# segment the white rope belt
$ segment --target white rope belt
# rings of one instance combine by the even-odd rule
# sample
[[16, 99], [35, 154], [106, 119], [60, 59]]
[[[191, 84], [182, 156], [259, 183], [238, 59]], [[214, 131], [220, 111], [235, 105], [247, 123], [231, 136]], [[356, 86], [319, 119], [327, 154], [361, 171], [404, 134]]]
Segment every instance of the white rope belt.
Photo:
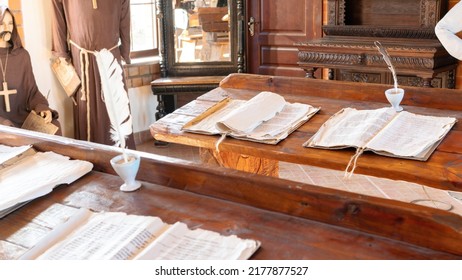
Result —
[[[87, 141], [90, 141], [90, 131], [91, 133], [90, 124], [90, 118], [89, 85], [89, 53], [94, 55], [97, 51], [91, 51], [81, 47], [70, 39], [69, 38], [69, 42], [78, 49], [79, 49], [80, 53], [79, 52], [81, 79], [81, 101], [86, 101], [87, 105]], [[119, 44], [117, 44], [108, 50], [111, 51], [119, 46]]]

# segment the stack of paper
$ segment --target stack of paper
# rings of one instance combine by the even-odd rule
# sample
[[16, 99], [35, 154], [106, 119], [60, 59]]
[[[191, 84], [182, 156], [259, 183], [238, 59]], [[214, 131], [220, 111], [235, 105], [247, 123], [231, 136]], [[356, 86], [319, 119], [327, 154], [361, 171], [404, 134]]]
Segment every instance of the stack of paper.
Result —
[[67, 157], [51, 152], [36, 152], [29, 146], [15, 147], [11, 147], [0, 145], [0, 218], [13, 211], [31, 200], [51, 192], [53, 188], [61, 184], [69, 184], [81, 177], [93, 169], [93, 164], [87, 161], [75, 160], [71, 160]]

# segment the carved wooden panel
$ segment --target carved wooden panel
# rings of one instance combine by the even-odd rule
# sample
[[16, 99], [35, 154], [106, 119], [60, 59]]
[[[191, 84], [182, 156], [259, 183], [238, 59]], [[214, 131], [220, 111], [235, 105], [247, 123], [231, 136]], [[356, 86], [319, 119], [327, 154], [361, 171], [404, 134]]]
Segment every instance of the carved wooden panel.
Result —
[[[383, 73], [363, 72], [347, 70], [334, 70], [332, 79], [344, 81], [359, 82], [368, 83], [389, 84], [393, 84], [393, 79], [390, 73]], [[449, 71], [437, 74], [431, 81], [431, 87], [438, 88], [455, 88], [455, 79], [454, 81], [455, 70], [451, 70], [453, 71]], [[402, 86], [410, 86], [421, 87], [425, 86], [425, 80], [416, 76], [412, 76], [398, 75], [398, 84]]]
[[367, 25], [376, 27], [379, 26], [402, 26], [425, 27], [434, 27], [443, 14], [447, 11], [447, 0], [389, 0], [385, 1], [381, 0], [327, 0], [328, 25]]
[[298, 59], [300, 67], [306, 71], [306, 77], [313, 78], [315, 70], [319, 68], [337, 69], [336, 73], [328, 78], [356, 81], [388, 83], [392, 84], [391, 76], [382, 56], [374, 45], [374, 41], [380, 41], [390, 54], [392, 62], [399, 76], [402, 85], [409, 85], [454, 87], [454, 71], [458, 61], [449, 55], [434, 34], [434, 27], [438, 21], [447, 9], [447, 0], [342, 0], [327, 0], [328, 13], [328, 24], [323, 26], [325, 36], [320, 39], [296, 43], [299, 49]]
[[306, 64], [320, 66], [334, 67], [350, 66], [374, 68], [378, 69], [387, 70], [386, 65], [381, 54], [377, 50], [374, 44], [374, 40], [379, 40], [387, 50], [391, 57], [392, 62], [398, 72], [411, 74], [419, 71], [431, 73], [437, 69], [454, 63], [455, 59], [447, 55], [442, 45], [436, 40], [417, 40], [413, 39], [401, 40], [390, 38], [380, 38], [374, 39], [358, 37], [331, 37], [327, 36], [321, 39], [302, 42], [297, 44], [300, 51], [298, 56], [299, 64]]
[[348, 81], [356, 82], [373, 83], [384, 83], [384, 79], [383, 74], [377, 73], [370, 73], [358, 72], [346, 71], [338, 70], [338, 74], [336, 74], [337, 80]]

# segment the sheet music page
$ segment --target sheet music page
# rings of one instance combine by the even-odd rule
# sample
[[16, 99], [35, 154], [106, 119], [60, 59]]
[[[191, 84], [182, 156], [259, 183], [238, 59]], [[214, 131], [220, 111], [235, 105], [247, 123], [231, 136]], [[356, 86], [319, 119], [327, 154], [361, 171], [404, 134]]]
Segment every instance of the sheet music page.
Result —
[[0, 211], [13, 206], [19, 203], [33, 199], [51, 192], [54, 187], [61, 184], [69, 184], [92, 170], [93, 164], [87, 161], [75, 160], [71, 160], [67, 157], [51, 152], [37, 153], [31, 156], [26, 157], [20, 161], [13, 165], [5, 168], [0, 171]]
[[231, 131], [238, 134], [248, 135], [258, 126], [262, 123], [272, 118], [283, 109], [286, 103], [283, 97], [275, 93], [269, 92], [260, 92], [258, 95], [247, 101], [241, 106], [219, 120], [216, 125], [221, 132]]
[[367, 144], [367, 148], [377, 151], [384, 151], [395, 155], [404, 156], [417, 156], [442, 139], [456, 122], [456, 118], [446, 117], [439, 117], [419, 115], [404, 111], [402, 111], [396, 118], [389, 123], [387, 127], [380, 132], [371, 142]]
[[137, 259], [179, 260], [226, 260], [247, 259], [257, 250], [260, 245], [258, 241], [246, 239], [241, 239], [236, 236], [223, 236], [218, 233], [201, 229], [189, 230], [186, 224], [177, 222], [168, 229], [162, 236], [157, 239], [138, 256]]
[[304, 144], [305, 146], [314, 147], [334, 148], [355, 147], [363, 147], [371, 139], [394, 117], [396, 113], [392, 108], [387, 107], [375, 110], [357, 110], [353, 108], [347, 108], [343, 109], [334, 115], [322, 125], [315, 135]]
[[82, 260], [100, 260], [113, 259], [122, 260], [131, 259], [150, 243], [169, 226], [156, 217], [129, 215], [119, 212], [109, 212], [107, 213], [95, 213], [81, 226], [70, 225], [73, 231], [67, 234], [64, 239], [47, 249], [38, 259]]

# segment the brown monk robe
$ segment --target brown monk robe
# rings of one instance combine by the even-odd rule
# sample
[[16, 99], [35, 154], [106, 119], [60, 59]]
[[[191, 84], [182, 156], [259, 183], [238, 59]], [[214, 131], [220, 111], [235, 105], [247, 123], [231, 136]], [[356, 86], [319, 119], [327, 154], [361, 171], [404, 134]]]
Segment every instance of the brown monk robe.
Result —
[[[74, 108], [74, 126], [75, 138], [110, 145], [114, 144], [110, 137], [110, 122], [102, 96], [100, 79], [95, 56], [91, 52], [106, 49], [110, 50], [119, 63], [122, 57], [126, 63], [130, 63], [129, 53], [130, 49], [130, 11], [129, 0], [52, 0], [53, 7], [52, 30], [52, 51], [54, 56], [62, 58], [71, 59], [82, 81], [81, 90], [77, 92], [76, 98], [77, 104]], [[128, 148], [135, 149], [133, 133], [127, 139]]]
[[46, 122], [51, 122], [59, 128], [56, 134], [61, 135], [60, 125], [57, 119], [59, 114], [50, 108], [47, 100], [38, 89], [33, 72], [29, 52], [22, 47], [21, 39], [18, 34], [16, 24], [13, 15], [6, 6], [0, 6], [0, 23], [2, 23], [0, 27], [0, 120], [0, 124], [18, 127], [21, 127], [29, 113], [33, 110], [40, 115], [44, 117]]

